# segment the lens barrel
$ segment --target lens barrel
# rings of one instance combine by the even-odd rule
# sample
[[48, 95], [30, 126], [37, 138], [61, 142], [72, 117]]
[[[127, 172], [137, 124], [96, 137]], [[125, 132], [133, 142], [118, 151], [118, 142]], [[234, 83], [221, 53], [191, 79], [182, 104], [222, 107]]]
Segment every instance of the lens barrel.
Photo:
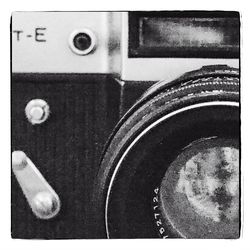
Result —
[[[159, 237], [170, 238], [180, 237], [189, 238], [215, 238], [209, 233], [209, 229], [201, 236], [197, 234], [180, 233], [181, 228], [177, 228], [169, 223], [164, 225], [163, 221], [159, 221], [152, 205], [154, 187], [159, 187], [164, 175], [173, 161], [178, 157], [185, 147], [194, 141], [212, 137], [222, 140], [233, 140], [239, 143], [239, 73], [237, 69], [216, 65], [203, 68], [186, 74], [172, 82], [161, 81], [149, 89], [125, 115], [114, 130], [113, 134], [110, 138], [102, 158], [94, 195], [93, 202], [95, 221], [93, 225], [95, 231], [101, 233], [96, 237], [123, 238], [155, 238]], [[236, 233], [225, 237], [232, 238], [239, 237], [239, 226]], [[106, 235], [102, 235], [102, 231], [106, 231]], [[103, 225], [98, 228], [94, 226]], [[222, 231], [227, 229], [222, 227]], [[158, 223], [158, 227], [154, 224]]]

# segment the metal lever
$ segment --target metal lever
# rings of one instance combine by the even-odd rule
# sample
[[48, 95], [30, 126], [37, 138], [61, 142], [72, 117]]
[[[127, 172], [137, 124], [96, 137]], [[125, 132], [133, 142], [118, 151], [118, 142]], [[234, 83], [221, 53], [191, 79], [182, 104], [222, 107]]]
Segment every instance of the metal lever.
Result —
[[12, 169], [23, 192], [27, 200], [29, 205], [33, 212], [38, 218], [43, 219], [49, 219], [55, 217], [58, 213], [60, 209], [60, 200], [57, 194], [44, 178], [36, 167], [23, 151], [13, 151], [12, 154]]

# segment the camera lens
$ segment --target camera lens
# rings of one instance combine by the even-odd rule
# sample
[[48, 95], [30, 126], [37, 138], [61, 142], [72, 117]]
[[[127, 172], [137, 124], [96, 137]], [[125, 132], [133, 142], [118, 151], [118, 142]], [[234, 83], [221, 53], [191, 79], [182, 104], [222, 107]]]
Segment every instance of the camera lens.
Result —
[[[95, 219], [105, 224], [106, 235], [110, 238], [215, 238], [238, 238], [240, 225], [239, 212], [239, 127], [239, 85], [238, 72], [233, 69], [227, 68], [230, 72], [216, 65], [216, 76], [212, 68], [203, 68], [197, 71], [190, 72], [171, 83], [166, 81], [158, 83], [145, 93], [123, 118], [116, 128], [103, 155], [98, 178], [93, 203]], [[100, 228], [93, 226], [93, 230], [97, 232]]]
[[79, 50], [84, 51], [88, 49], [91, 45], [92, 41], [90, 36], [88, 34], [84, 33], [79, 33], [74, 37], [73, 42], [75, 47]]

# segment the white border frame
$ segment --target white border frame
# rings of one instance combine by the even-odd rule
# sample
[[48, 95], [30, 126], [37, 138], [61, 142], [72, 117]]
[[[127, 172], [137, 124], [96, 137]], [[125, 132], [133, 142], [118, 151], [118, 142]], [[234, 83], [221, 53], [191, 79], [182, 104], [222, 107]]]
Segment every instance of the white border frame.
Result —
[[[122, 1], [108, 0], [104, 1], [96, 0], [89, 1], [77, 0], [73, 1], [45, 0], [41, 1], [25, 0], [11, 0], [6, 2], [2, 5], [0, 19], [0, 25], [2, 34], [0, 43], [1, 57], [1, 79], [0, 92], [1, 96], [0, 100], [1, 108], [1, 127], [0, 131], [1, 143], [1, 160], [2, 166], [0, 188], [1, 199], [0, 220], [1, 221], [0, 230], [1, 244], [7, 249], [30, 250], [59, 249], [63, 250], [74, 249], [90, 249], [125, 250], [138, 248], [146, 250], [171, 248], [170, 249], [200, 250], [223, 249], [231, 250], [240, 249], [249, 249], [250, 241], [250, 182], [247, 181], [250, 175], [249, 161], [250, 135], [250, 118], [249, 114], [250, 98], [250, 84], [248, 83], [250, 78], [250, 72], [249, 68], [250, 62], [250, 28], [250, 13], [248, 1], [242, 1], [214, 0], [206, 1], [192, 0], [186, 1], [182, 0], [170, 1], [160, 0], [156, 3], [155, 1]], [[242, 132], [242, 206], [246, 212], [244, 214], [241, 238], [238, 240], [181, 240], [175, 239], [166, 241], [158, 240], [118, 240], [112, 241], [100, 240], [51, 240], [47, 241], [41, 240], [15, 240], [11, 239], [10, 232], [10, 166], [11, 159], [10, 152], [11, 139], [10, 124], [10, 41], [9, 35], [10, 31], [10, 16], [13, 11], [52, 11], [93, 10], [149, 10], [203, 10], [233, 10], [240, 11], [241, 15], [241, 29], [242, 33], [241, 42], [241, 81], [242, 85], [241, 102]]]

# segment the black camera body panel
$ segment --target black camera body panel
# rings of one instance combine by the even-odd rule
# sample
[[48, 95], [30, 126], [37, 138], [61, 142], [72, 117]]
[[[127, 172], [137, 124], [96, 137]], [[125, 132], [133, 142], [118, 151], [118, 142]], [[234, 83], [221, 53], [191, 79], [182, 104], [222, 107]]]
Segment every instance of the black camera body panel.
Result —
[[[19, 149], [25, 151], [31, 157], [45, 177], [58, 193], [62, 201], [61, 214], [49, 221], [43, 221], [36, 218], [32, 213], [13, 174], [12, 177], [12, 221], [12, 238], [85, 238], [88, 230], [88, 215], [91, 208], [89, 201], [91, 197], [94, 179], [98, 172], [101, 153], [108, 138], [119, 119], [120, 113], [125, 111], [146, 88], [146, 85], [129, 83], [123, 87], [113, 78], [107, 75], [52, 74], [12, 74], [11, 94], [12, 102], [11, 108], [12, 116], [11, 124], [12, 136], [12, 151]], [[41, 125], [31, 125], [25, 116], [24, 108], [29, 101], [35, 98], [45, 99], [50, 105], [51, 113], [47, 121]], [[87, 235], [91, 238], [95, 236]], [[133, 96], [129, 95], [132, 91]]]

